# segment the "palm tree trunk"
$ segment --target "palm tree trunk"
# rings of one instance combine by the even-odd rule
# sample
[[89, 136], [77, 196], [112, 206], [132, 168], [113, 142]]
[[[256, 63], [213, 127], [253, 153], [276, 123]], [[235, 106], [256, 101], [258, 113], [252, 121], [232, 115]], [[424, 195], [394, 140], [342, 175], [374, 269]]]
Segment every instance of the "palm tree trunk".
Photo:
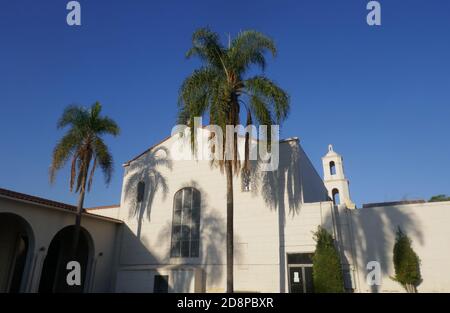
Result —
[[81, 229], [81, 221], [83, 209], [85, 194], [85, 183], [84, 181], [80, 191], [77, 207], [77, 209], [75, 221], [75, 227], [74, 231], [75, 231], [72, 244], [71, 255], [71, 256], [73, 260], [76, 256], [79, 240]]
[[226, 226], [227, 230], [226, 242], [227, 246], [226, 248], [227, 252], [227, 293], [234, 293], [234, 280], [233, 276], [234, 264], [234, 248], [233, 239], [234, 235], [233, 222], [234, 207], [233, 198], [233, 184], [232, 165], [232, 161], [228, 160], [225, 163], [226, 170], [227, 188], [227, 222]]

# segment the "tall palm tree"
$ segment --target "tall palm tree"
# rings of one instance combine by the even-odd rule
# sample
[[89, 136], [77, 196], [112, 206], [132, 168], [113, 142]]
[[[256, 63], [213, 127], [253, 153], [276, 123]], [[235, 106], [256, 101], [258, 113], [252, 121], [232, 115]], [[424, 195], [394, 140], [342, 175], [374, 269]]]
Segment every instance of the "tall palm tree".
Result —
[[67, 107], [63, 113], [57, 124], [58, 129], [69, 127], [66, 133], [57, 144], [53, 151], [52, 162], [50, 168], [50, 180], [52, 184], [55, 180], [56, 172], [65, 166], [68, 161], [71, 160], [71, 169], [69, 186], [71, 193], [75, 187], [75, 192], [79, 193], [75, 224], [75, 232], [73, 240], [72, 252], [72, 256], [75, 256], [79, 239], [81, 220], [85, 195], [86, 191], [90, 191], [95, 171], [99, 165], [104, 174], [106, 185], [110, 182], [113, 169], [113, 158], [109, 150], [102, 137], [107, 134], [115, 136], [119, 134], [120, 130], [116, 122], [108, 117], [100, 115], [102, 107], [100, 103], [96, 102], [89, 108], [72, 105]]
[[[198, 57], [203, 65], [184, 80], [180, 90], [178, 122], [182, 124], [187, 123], [191, 129], [191, 143], [194, 151], [195, 147], [194, 130], [194, 118], [209, 115], [209, 122], [222, 128], [224, 135], [226, 131], [226, 125], [239, 125], [241, 118], [241, 107], [245, 108], [247, 125], [253, 124], [267, 125], [269, 130], [267, 138], [270, 143], [270, 126], [278, 124], [287, 117], [289, 110], [289, 97], [287, 93], [264, 75], [259, 75], [248, 77], [250, 72], [255, 66], [264, 71], [266, 64], [265, 52], [269, 52], [275, 57], [276, 49], [274, 42], [262, 33], [255, 31], [245, 31], [240, 33], [233, 40], [229, 39], [227, 47], [221, 44], [218, 34], [206, 28], [201, 28], [194, 32], [192, 39], [192, 47], [187, 53], [187, 57]], [[233, 193], [233, 173], [238, 175], [241, 170], [248, 171], [249, 133], [245, 135], [245, 160], [243, 166], [237, 157], [237, 133], [233, 137], [232, 142], [223, 141], [223, 147], [234, 146], [234, 156], [226, 160], [223, 156], [218, 163], [221, 169], [225, 169], [227, 185], [227, 220], [226, 224], [227, 232], [227, 292], [233, 292], [233, 214], [234, 210]]]

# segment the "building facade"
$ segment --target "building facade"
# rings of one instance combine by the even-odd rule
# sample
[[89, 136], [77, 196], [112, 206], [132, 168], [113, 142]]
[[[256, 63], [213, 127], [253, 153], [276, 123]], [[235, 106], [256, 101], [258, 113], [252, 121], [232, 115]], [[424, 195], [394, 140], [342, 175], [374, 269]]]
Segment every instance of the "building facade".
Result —
[[[174, 135], [124, 165], [125, 171], [123, 183], [122, 199], [117, 218], [125, 222], [120, 244], [119, 265], [115, 286], [117, 292], [165, 290], [176, 292], [224, 292], [226, 287], [226, 177], [207, 160], [173, 160], [171, 154], [178, 138]], [[234, 176], [234, 257], [235, 287], [236, 291], [286, 292], [301, 285], [301, 290], [309, 290], [311, 281], [311, 255], [315, 248], [313, 233], [319, 225], [324, 224], [333, 204], [328, 199], [327, 190], [296, 138], [280, 142], [279, 165], [276, 171], [262, 172], [255, 168], [249, 177]]]
[[[76, 257], [81, 261], [83, 285], [74, 289], [63, 285], [68, 251], [76, 207], [7, 190], [0, 189], [0, 292], [225, 292], [226, 286], [226, 178], [216, 165], [208, 160], [191, 159], [190, 145], [179, 145], [180, 137], [174, 134], [123, 165], [124, 173], [120, 205], [87, 209], [83, 215], [81, 247]], [[279, 162], [275, 171], [263, 171], [258, 160], [253, 161], [249, 175], [235, 175], [233, 182], [234, 190], [234, 282], [236, 291], [249, 292], [313, 292], [312, 275], [312, 257], [316, 245], [313, 234], [319, 226], [326, 228], [334, 237], [340, 254], [346, 290], [350, 292], [405, 292], [401, 285], [390, 278], [394, 275], [392, 256], [396, 230], [400, 227], [412, 240], [413, 247], [421, 260], [422, 283], [418, 287], [418, 292], [450, 292], [450, 250], [445, 248], [450, 239], [450, 229], [446, 226], [450, 219], [450, 202], [431, 203], [420, 201], [373, 204], [357, 209], [351, 198], [348, 180], [344, 172], [343, 158], [329, 145], [327, 154], [322, 158], [323, 178], [317, 173], [297, 138], [290, 138], [279, 142]], [[377, 283], [367, 277], [374, 269], [379, 271]], [[244, 151], [242, 137], [238, 146], [240, 155]]]

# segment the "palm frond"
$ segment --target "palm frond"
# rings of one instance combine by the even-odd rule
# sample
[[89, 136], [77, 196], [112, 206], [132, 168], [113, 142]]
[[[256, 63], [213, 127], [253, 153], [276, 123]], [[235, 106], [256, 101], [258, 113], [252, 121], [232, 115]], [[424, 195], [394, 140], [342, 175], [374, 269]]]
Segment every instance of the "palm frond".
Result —
[[86, 119], [88, 114], [87, 110], [85, 108], [75, 105], [69, 105], [64, 111], [61, 117], [58, 121], [57, 124], [57, 128], [63, 128], [70, 125], [75, 125], [79, 124], [82, 120]]
[[198, 57], [202, 62], [218, 69], [223, 68], [225, 64], [225, 48], [221, 45], [218, 34], [212, 31], [208, 28], [201, 28], [194, 32], [192, 39], [192, 48], [187, 51], [186, 56], [187, 58]]
[[106, 185], [107, 184], [109, 184], [112, 176], [113, 168], [113, 158], [107, 146], [101, 138], [96, 138], [96, 139], [93, 144], [94, 149], [94, 153], [95, 155], [99, 165], [104, 175]]
[[76, 131], [69, 131], [57, 144], [54, 149], [52, 156], [52, 161], [50, 167], [50, 182], [53, 183], [55, 179], [56, 173], [60, 169], [65, 166], [70, 157], [76, 153], [76, 149], [81, 143], [81, 138], [78, 137]]
[[241, 72], [245, 71], [252, 65], [258, 65], [263, 71], [266, 66], [265, 52], [269, 52], [274, 56], [276, 56], [276, 46], [272, 39], [259, 32], [251, 30], [240, 32], [238, 35], [233, 41], [229, 50], [228, 54], [232, 64], [236, 71]]
[[263, 76], [255, 76], [245, 81], [245, 88], [250, 95], [256, 96], [260, 99], [265, 103], [270, 106], [269, 110], [273, 111], [276, 118], [274, 122], [279, 123], [284, 120], [287, 116], [289, 112], [290, 108], [289, 104], [290, 100], [288, 94], [282, 89], [269, 79]]

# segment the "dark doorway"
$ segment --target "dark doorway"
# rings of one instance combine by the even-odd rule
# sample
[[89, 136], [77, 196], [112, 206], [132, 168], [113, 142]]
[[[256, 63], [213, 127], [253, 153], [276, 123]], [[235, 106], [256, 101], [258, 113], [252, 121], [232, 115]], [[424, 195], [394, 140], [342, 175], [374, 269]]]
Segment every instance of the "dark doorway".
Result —
[[167, 275], [155, 275], [154, 278], [154, 293], [168, 293], [168, 282], [169, 276]]
[[[90, 242], [88, 233], [83, 227], [80, 233], [79, 241], [75, 257], [71, 257], [72, 240], [74, 236], [75, 228], [74, 226], [68, 226], [57, 233], [50, 244], [44, 263], [41, 276], [39, 288], [39, 293], [81, 293], [85, 290], [90, 253]], [[80, 264], [81, 270], [81, 284], [79, 285], [69, 286], [66, 281], [67, 276], [70, 270], [65, 269], [69, 261], [76, 261]]]
[[16, 244], [15, 259], [14, 269], [10, 285], [9, 293], [20, 293], [21, 284], [25, 267], [28, 251], [29, 244], [28, 243], [28, 238], [26, 234], [19, 234]]
[[33, 234], [30, 226], [23, 218], [17, 215], [8, 213], [0, 213], [0, 292], [18, 293], [26, 291], [28, 279], [28, 275], [31, 262], [34, 240]]
[[289, 293], [312, 293], [313, 291], [312, 263], [312, 254], [308, 253], [297, 253], [293, 254], [288, 254], [289, 282]]

